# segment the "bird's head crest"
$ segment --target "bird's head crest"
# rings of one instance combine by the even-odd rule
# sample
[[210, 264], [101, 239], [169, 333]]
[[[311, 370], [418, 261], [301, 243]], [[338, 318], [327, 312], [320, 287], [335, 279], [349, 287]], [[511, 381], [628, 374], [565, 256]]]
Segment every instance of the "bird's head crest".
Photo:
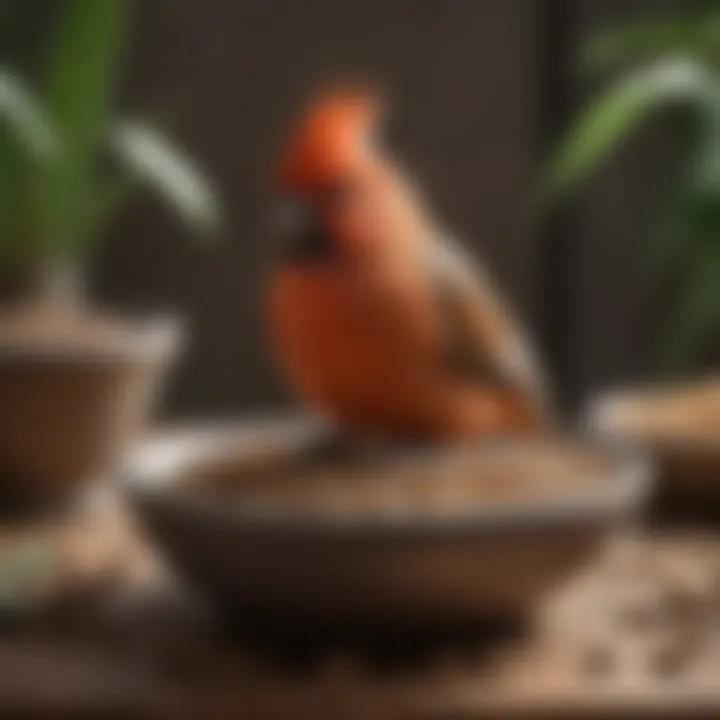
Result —
[[370, 146], [381, 113], [382, 105], [380, 94], [368, 86], [344, 84], [327, 88], [315, 96], [292, 131], [280, 159], [276, 180], [279, 185], [296, 190], [309, 191], [347, 175], [352, 175], [368, 159]]

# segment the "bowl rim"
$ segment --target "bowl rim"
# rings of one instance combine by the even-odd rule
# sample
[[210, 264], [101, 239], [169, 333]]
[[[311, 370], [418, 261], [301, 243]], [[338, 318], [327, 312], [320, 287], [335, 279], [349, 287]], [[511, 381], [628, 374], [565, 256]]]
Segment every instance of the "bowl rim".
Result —
[[176, 485], [178, 468], [191, 459], [202, 457], [239, 440], [251, 444], [254, 431], [263, 431], [266, 443], [268, 430], [277, 430], [279, 439], [294, 433], [297, 442], [317, 432], [317, 424], [296, 416], [291, 418], [274, 416], [263, 420], [180, 426], [139, 444], [128, 456], [120, 479], [131, 505], [140, 506], [140, 512], [149, 506], [197, 517], [202, 516], [222, 524], [261, 531], [271, 530], [317, 534], [388, 534], [466, 532], [503, 532], [553, 527], [575, 527], [618, 518], [638, 509], [650, 493], [655, 472], [654, 464], [648, 456], [634, 448], [584, 437], [563, 439], [608, 454], [614, 468], [608, 472], [608, 481], [591, 490], [585, 489], [541, 501], [537, 499], [498, 501], [469, 504], [463, 511], [436, 514], [392, 511], [380, 512], [365, 516], [316, 513], [292, 513], [244, 508], [199, 495], [168, 492]]

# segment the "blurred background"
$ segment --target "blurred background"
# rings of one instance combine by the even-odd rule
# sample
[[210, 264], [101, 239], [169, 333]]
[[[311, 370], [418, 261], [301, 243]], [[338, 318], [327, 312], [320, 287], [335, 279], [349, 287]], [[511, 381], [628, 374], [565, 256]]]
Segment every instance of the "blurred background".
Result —
[[[580, 59], [587, 42], [605, 28], [702, 9], [700, 3], [653, 0], [363, 0], [273, 0], [265, 2], [209, 0], [146, 0], [135, 4], [118, 82], [117, 107], [125, 114], [157, 118], [214, 180], [228, 215], [223, 236], [214, 246], [183, 239], [163, 206], [141, 197], [123, 211], [92, 259], [91, 285], [95, 298], [121, 308], [177, 312], [187, 318], [193, 341], [175, 373], [163, 410], [164, 416], [223, 415], [285, 403], [286, 395], [269, 358], [261, 328], [258, 298], [269, 249], [263, 228], [267, 172], [279, 137], [299, 106], [320, 80], [348, 75], [377, 79], [391, 94], [395, 111], [388, 131], [394, 148], [418, 177], [439, 218], [491, 266], [518, 307], [546, 355], [564, 401], [571, 407], [601, 387], [650, 376], [657, 333], [668, 312], [647, 270], [650, 245], [660, 209], [677, 184], [679, 134], [674, 113], [660, 113], [574, 198], [539, 212], [536, 200], [546, 163], [582, 101], [607, 84], [608, 73], [586, 72]], [[0, 29], [0, 58], [31, 77], [60, 4], [50, 0], [27, 0], [13, 4]]]
[[[85, 483], [98, 488], [143, 422], [152, 392], [175, 356], [172, 327], [113, 324], [109, 307], [131, 318], [173, 314], [186, 323], [187, 341], [160, 407], [161, 419], [242, 417], [293, 402], [273, 364], [262, 326], [262, 284], [273, 250], [267, 230], [270, 170], [283, 134], [316, 88], [328, 80], [363, 77], [385, 88], [393, 109], [386, 130], [390, 147], [414, 174], [439, 221], [490, 267], [541, 350], [563, 407], [576, 413], [604, 389], [698, 378], [720, 361], [720, 0], [22, 0], [0, 0], [0, 346], [11, 349], [0, 366], [0, 488], [44, 500]], [[0, 554], [0, 610], [26, 607], [23, 586], [44, 575], [48, 558], [60, 557], [61, 591], [84, 596], [66, 634], [75, 643], [83, 629], [106, 622], [98, 597], [135, 590], [110, 620], [130, 639], [132, 677], [152, 643], [181, 648], [177, 689], [198, 673], [205, 656], [172, 625], [193, 624], [165, 609], [165, 579], [120, 507], [109, 507], [111, 522], [92, 505], [87, 529], [71, 515], [67, 541], [41, 530], [45, 544]], [[666, 520], [653, 504], [641, 529], [631, 521], [630, 553], [609, 543], [610, 584], [630, 609], [601, 641], [620, 647], [625, 639], [679, 629], [648, 672], [661, 690], [712, 643], [708, 680], [716, 704], [720, 555], [714, 535], [698, 547], [681, 539], [668, 567], [667, 594], [647, 591]], [[511, 587], [535, 615], [537, 598], [524, 587], [545, 583], [543, 556], [579, 568], [586, 549], [615, 536], [616, 504], [633, 522], [649, 491], [643, 466], [614, 464], [597, 471], [631, 483], [621, 499], [597, 502], [598, 522], [572, 519], [573, 534], [529, 533], [512, 518], [508, 537], [522, 536], [517, 557], [495, 552], [503, 543], [478, 525], [489, 563], [463, 553], [452, 575], [426, 573], [423, 586], [469, 602], [474, 581], [480, 595]], [[626, 411], [630, 439], [649, 440], [660, 465], [657, 497], [673, 510], [685, 494], [703, 509], [718, 509], [720, 386], [715, 382], [681, 387], [677, 398]], [[187, 495], [189, 509], [148, 522], [177, 530], [158, 532], [158, 547], [197, 558], [199, 586], [235, 581], [232, 563], [256, 562], [243, 533], [225, 535], [212, 506]], [[359, 569], [385, 579], [414, 593], [414, 564], [370, 544], [374, 562], [347, 563], [339, 543], [338, 566], [329, 565], [321, 600], [345, 602], [333, 589], [334, 566], [346, 570], [351, 590]], [[335, 535], [319, 533], [326, 545], [301, 544], [297, 556], [270, 542], [281, 562], [267, 564], [277, 599], [294, 599], [282, 579], [304, 586], [302, 556], [311, 569], [334, 549]], [[509, 478], [539, 480], [564, 474], [519, 451], [524, 463], [487, 487], [525, 492]], [[35, 696], [40, 676], [2, 641], [0, 655]], [[248, 476], [279, 451], [252, 440], [238, 446], [250, 456]], [[592, 634], [593, 615], [578, 603], [567, 636]], [[612, 591], [590, 583], [587, 598], [609, 616], [615, 612]], [[612, 670], [613, 654], [593, 639], [589, 672]], [[5, 310], [17, 287], [20, 301], [48, 312], [16, 318]], [[164, 486], [149, 452], [146, 471], [149, 490]], [[53, 683], [66, 662], [51, 655], [45, 666]], [[421, 704], [444, 697], [422, 680]], [[613, 412], [604, 429], [599, 412], [597, 435], [613, 437]], [[545, 692], [547, 679], [532, 666], [527, 676]], [[0, 522], [0, 551], [16, 529]], [[170, 466], [164, 472], [190, 482], [192, 472]], [[97, 664], [92, 657], [77, 673], [85, 682]], [[547, 512], [562, 529], [570, 514]], [[420, 542], [422, 557], [445, 559]], [[586, 466], [567, 465], [574, 483]], [[235, 697], [246, 700], [223, 666]], [[516, 700], [516, 681], [511, 677], [508, 698]], [[15, 691], [13, 674], [1, 686]]]

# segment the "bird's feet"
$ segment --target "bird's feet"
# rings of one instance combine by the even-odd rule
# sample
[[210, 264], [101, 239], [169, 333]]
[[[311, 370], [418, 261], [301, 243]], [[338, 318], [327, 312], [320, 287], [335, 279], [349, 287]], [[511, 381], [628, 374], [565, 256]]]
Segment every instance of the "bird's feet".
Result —
[[329, 430], [318, 437], [307, 449], [307, 459], [323, 464], [348, 463], [365, 463], [378, 460], [387, 454], [388, 443], [371, 436], [346, 432], [339, 430]]
[[432, 456], [447, 446], [437, 443], [427, 442], [422, 440], [390, 438], [358, 433], [351, 433], [338, 430], [330, 430], [318, 437], [307, 449], [307, 459], [315, 463], [326, 464], [344, 464], [365, 465], [417, 458], [427, 454]]

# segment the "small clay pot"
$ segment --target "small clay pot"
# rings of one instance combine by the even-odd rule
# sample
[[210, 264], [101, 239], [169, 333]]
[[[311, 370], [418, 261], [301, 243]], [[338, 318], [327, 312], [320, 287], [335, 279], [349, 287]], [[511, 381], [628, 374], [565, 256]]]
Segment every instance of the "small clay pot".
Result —
[[129, 322], [77, 310], [33, 306], [24, 309], [0, 312], [0, 510], [19, 505], [49, 503], [68, 496], [94, 479], [109, 476], [122, 453], [141, 430], [161, 382], [178, 346], [178, 333], [175, 324], [166, 322]]
[[[593, 434], [625, 444], [641, 447], [655, 458], [658, 472], [656, 487], [655, 507], [663, 514], [707, 514], [716, 517], [720, 508], [720, 435], [715, 418], [720, 414], [720, 379], [710, 378], [675, 386], [650, 389], [639, 388], [613, 392], [600, 396], [588, 408], [587, 421]], [[691, 417], [703, 409], [708, 416], [705, 420]], [[659, 423], [669, 423], [661, 432], [656, 431]], [[713, 416], [709, 416], [708, 408], [712, 410]]]

